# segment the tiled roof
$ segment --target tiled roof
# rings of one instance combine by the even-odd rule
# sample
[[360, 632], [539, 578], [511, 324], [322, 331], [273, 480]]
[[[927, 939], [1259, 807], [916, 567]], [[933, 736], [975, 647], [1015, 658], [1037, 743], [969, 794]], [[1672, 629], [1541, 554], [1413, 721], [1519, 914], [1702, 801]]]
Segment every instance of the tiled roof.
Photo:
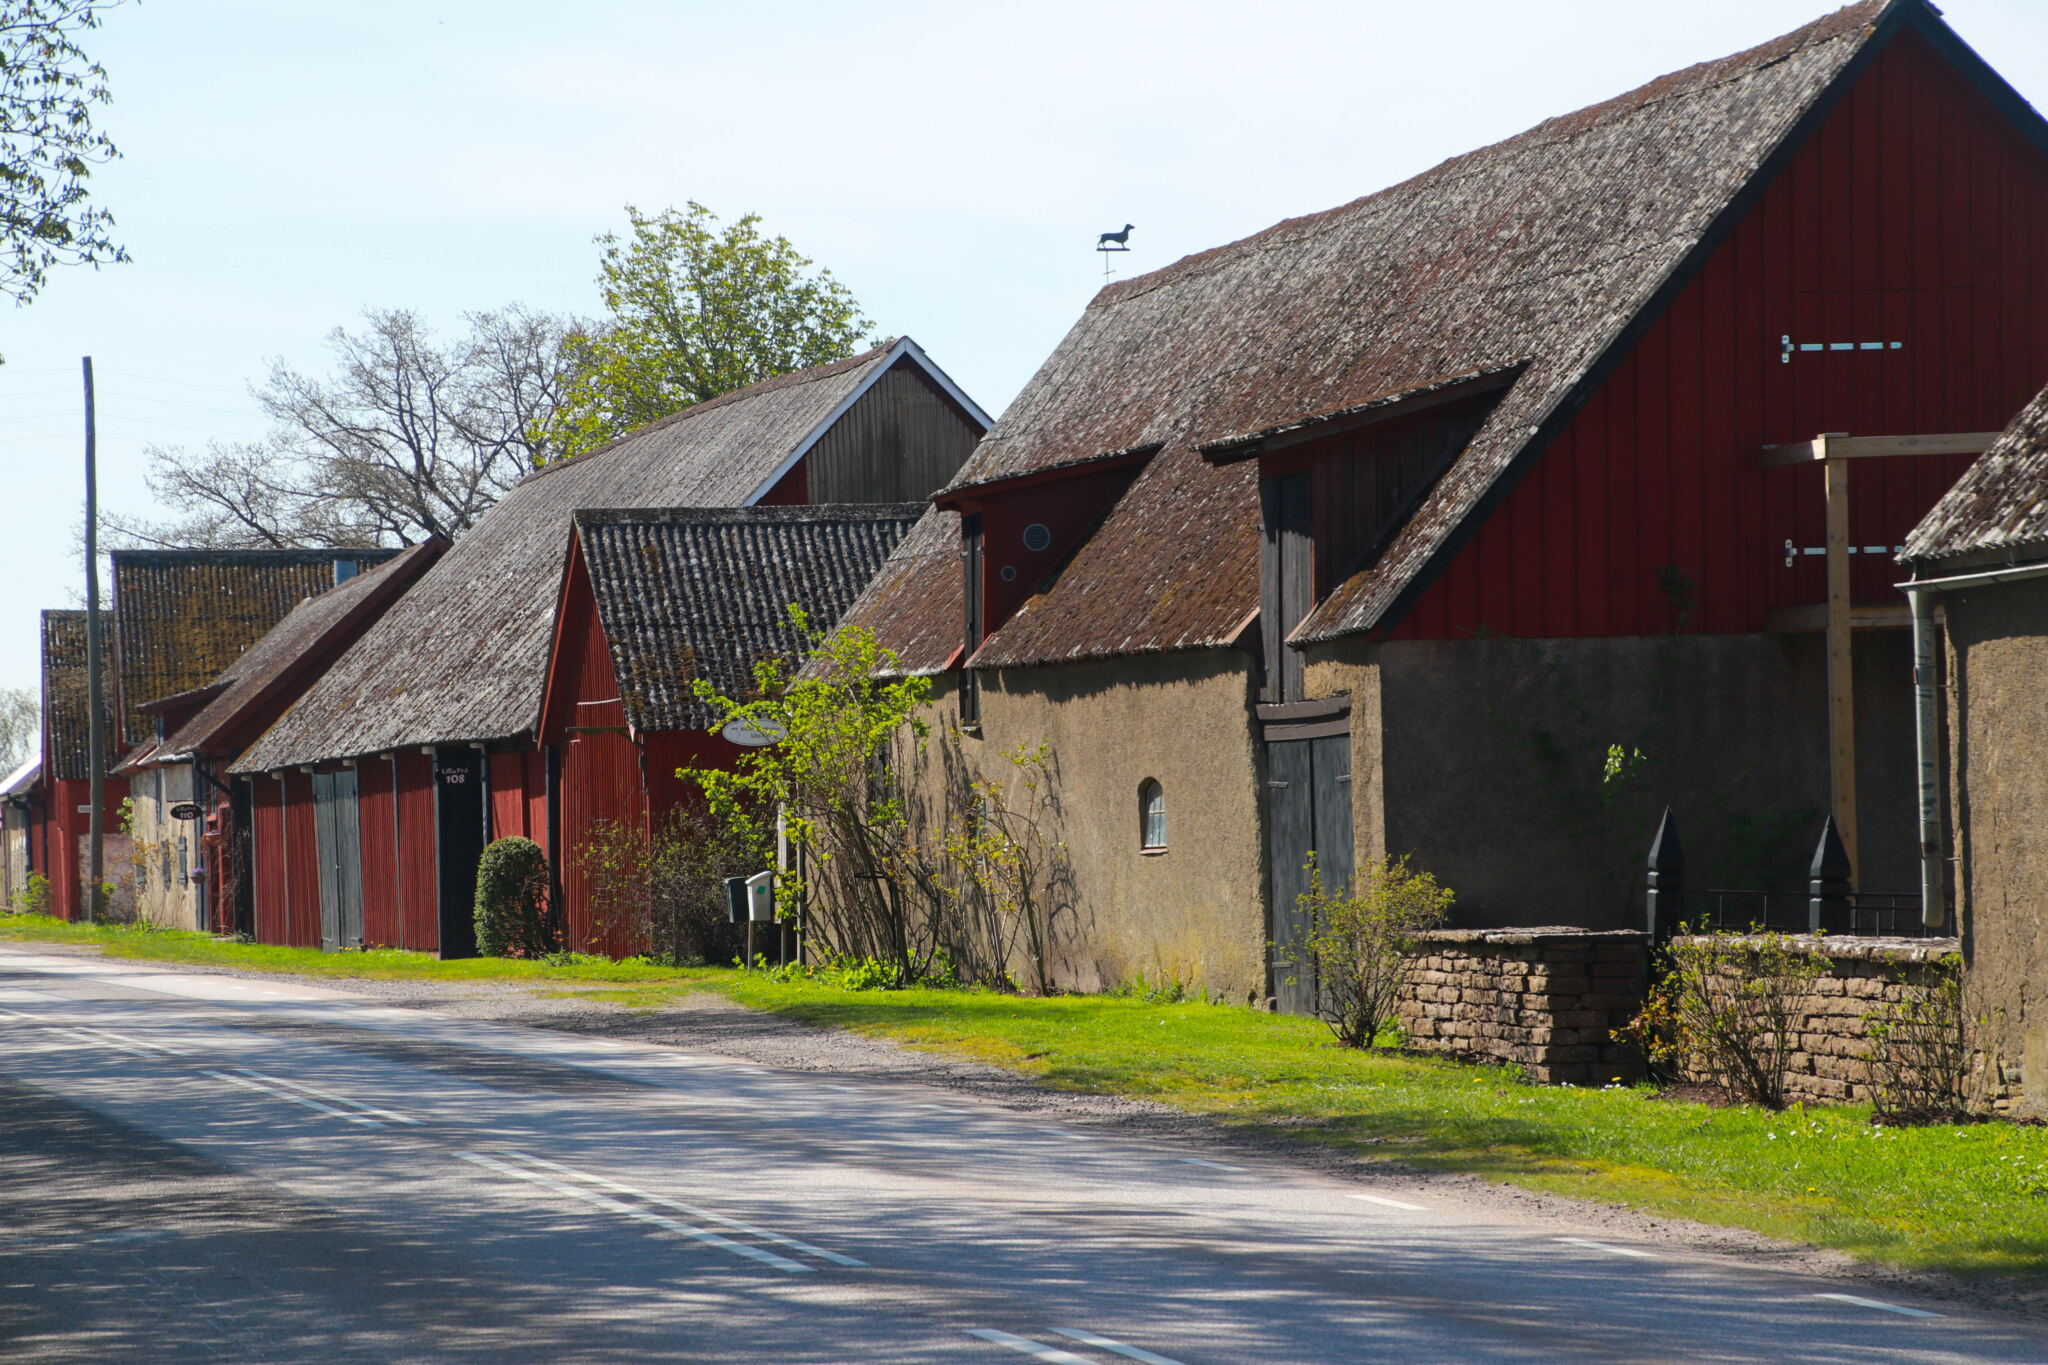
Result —
[[2005, 554], [2015, 558], [2039, 558], [2048, 551], [2048, 390], [2044, 390], [2021, 411], [1997, 440], [1927, 514], [1906, 539], [1902, 561], [1930, 561], [1974, 554]]
[[748, 696], [755, 662], [800, 654], [804, 643], [788, 617], [791, 604], [804, 608], [815, 630], [831, 628], [924, 511], [923, 504], [844, 505], [577, 512], [577, 534], [629, 723], [639, 730], [703, 729], [714, 717], [694, 696], [691, 684], [701, 677], [728, 696]]
[[[47, 610], [41, 613], [44, 750], [54, 780], [82, 779], [90, 776], [87, 612], [80, 610]], [[106, 758], [109, 768], [119, 750], [116, 740], [115, 627], [111, 613], [102, 613], [101, 663], [103, 731]]]

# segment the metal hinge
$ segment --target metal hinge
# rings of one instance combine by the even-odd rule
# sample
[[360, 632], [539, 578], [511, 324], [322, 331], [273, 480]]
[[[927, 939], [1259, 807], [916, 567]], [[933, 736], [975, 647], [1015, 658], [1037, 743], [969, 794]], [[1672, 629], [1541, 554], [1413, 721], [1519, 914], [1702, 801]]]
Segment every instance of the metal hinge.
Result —
[[1903, 348], [1903, 341], [1834, 342], [1824, 343], [1794, 343], [1789, 335], [1782, 335], [1781, 340], [1781, 363], [1789, 364], [1794, 351], [1805, 352], [1852, 352], [1895, 351]]

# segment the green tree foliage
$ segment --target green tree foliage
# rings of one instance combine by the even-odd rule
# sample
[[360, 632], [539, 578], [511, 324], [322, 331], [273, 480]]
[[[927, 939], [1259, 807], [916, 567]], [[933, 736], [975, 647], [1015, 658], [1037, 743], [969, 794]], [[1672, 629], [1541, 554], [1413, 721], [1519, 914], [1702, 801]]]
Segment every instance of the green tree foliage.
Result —
[[871, 325], [848, 290], [824, 268], [807, 274], [812, 263], [781, 236], [764, 236], [758, 215], [748, 214], [726, 226], [705, 206], [692, 202], [648, 217], [629, 205], [630, 239], [604, 234], [599, 281], [609, 320], [568, 340], [565, 354], [577, 373], [543, 441], [551, 456], [578, 454], [682, 409], [767, 378], [853, 355]]
[[865, 629], [816, 632], [801, 609], [791, 606], [791, 619], [808, 642], [806, 657], [793, 674], [781, 659], [755, 665], [753, 700], [728, 698], [700, 679], [696, 692], [716, 713], [715, 729], [737, 719], [780, 741], [747, 751], [733, 772], [686, 768], [678, 774], [702, 787], [712, 813], [734, 833], [739, 844], [764, 856], [773, 846], [776, 811], [786, 811], [786, 835], [804, 870], [778, 879], [777, 914], [788, 917], [804, 906], [806, 931], [813, 945], [832, 955], [875, 960], [895, 982], [915, 981], [949, 969], [944, 948], [953, 896], [939, 881], [940, 849], [921, 836], [898, 781], [897, 762], [928, 737], [929, 678], [888, 676], [898, 672], [896, 658]]
[[110, 101], [105, 72], [79, 45], [80, 37], [100, 23], [105, 0], [0, 0], [0, 291], [22, 305], [36, 296], [54, 266], [126, 261], [126, 252], [109, 236], [114, 222], [108, 211], [89, 202], [87, 185], [92, 169], [119, 156], [110, 138], [93, 127], [93, 109]]
[[1406, 858], [1366, 861], [1350, 889], [1328, 890], [1311, 853], [1309, 889], [1297, 899], [1311, 927], [1306, 937], [1291, 948], [1294, 970], [1316, 984], [1316, 1012], [1346, 1047], [1370, 1048], [1395, 1017], [1407, 959], [1417, 950], [1421, 935], [1440, 926], [1454, 901], [1454, 893], [1438, 884], [1429, 873], [1410, 870]]
[[991, 974], [1004, 974], [1012, 958], [1021, 957], [1030, 974], [1029, 989], [1043, 996], [1053, 992], [1051, 953], [1057, 920], [1072, 913], [1075, 891], [1067, 844], [1052, 834], [1062, 815], [1050, 746], [1041, 742], [1001, 753], [1011, 770], [997, 778], [977, 777], [970, 781], [966, 817], [946, 833], [941, 845], [950, 869], [958, 869], [959, 875], [940, 879], [960, 903], [963, 913], [956, 953], [970, 945], [981, 948]]
[[549, 874], [545, 852], [533, 841], [517, 836], [497, 839], [486, 848], [479, 863], [474, 908], [476, 942], [479, 954], [496, 957], [514, 956], [534, 958], [556, 951], [559, 946], [548, 909]]

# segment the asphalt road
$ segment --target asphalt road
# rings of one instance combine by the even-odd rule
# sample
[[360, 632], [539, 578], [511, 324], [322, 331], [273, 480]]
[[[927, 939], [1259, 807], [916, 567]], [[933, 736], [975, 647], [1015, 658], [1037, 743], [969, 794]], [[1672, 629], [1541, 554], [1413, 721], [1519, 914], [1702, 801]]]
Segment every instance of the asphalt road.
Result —
[[1208, 1147], [1066, 1128], [931, 1088], [766, 1069], [733, 1059], [391, 1008], [329, 991], [0, 950], [0, 1358], [9, 1361], [1017, 1361], [1218, 1365], [1224, 1362], [2048, 1361], [2048, 1334], [2030, 1323], [1669, 1248], [1630, 1245], [1413, 1188], [1350, 1183], [1277, 1161], [1222, 1160]]

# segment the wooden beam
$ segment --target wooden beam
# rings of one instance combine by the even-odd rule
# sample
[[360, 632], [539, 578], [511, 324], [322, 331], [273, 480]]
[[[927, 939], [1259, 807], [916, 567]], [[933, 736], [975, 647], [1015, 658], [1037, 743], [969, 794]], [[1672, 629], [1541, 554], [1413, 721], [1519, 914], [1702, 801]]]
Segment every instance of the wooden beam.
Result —
[[[1824, 632], [1827, 628], [1828, 606], [1825, 602], [1772, 609], [1768, 614], [1766, 632], [1772, 634], [1808, 634]], [[1912, 623], [1909, 604], [1901, 602], [1896, 604], [1864, 604], [1851, 606], [1850, 623], [1852, 631], [1892, 629], [1909, 629]], [[1942, 615], [1937, 608], [1937, 620]]]
[[1850, 556], [1849, 465], [1846, 459], [1833, 457], [1834, 437], [1820, 437], [1817, 443], [1821, 449], [1825, 474], [1826, 561], [1828, 594], [1826, 627], [1828, 669], [1831, 805], [1836, 828], [1852, 866], [1852, 886], [1860, 876], [1857, 836]]
[[1803, 465], [1834, 459], [1966, 454], [1981, 454], [2002, 434], [1994, 431], [1893, 436], [1851, 437], [1844, 433], [1830, 433], [1810, 441], [1781, 445], [1766, 445], [1760, 449], [1759, 464], [1765, 468]]

